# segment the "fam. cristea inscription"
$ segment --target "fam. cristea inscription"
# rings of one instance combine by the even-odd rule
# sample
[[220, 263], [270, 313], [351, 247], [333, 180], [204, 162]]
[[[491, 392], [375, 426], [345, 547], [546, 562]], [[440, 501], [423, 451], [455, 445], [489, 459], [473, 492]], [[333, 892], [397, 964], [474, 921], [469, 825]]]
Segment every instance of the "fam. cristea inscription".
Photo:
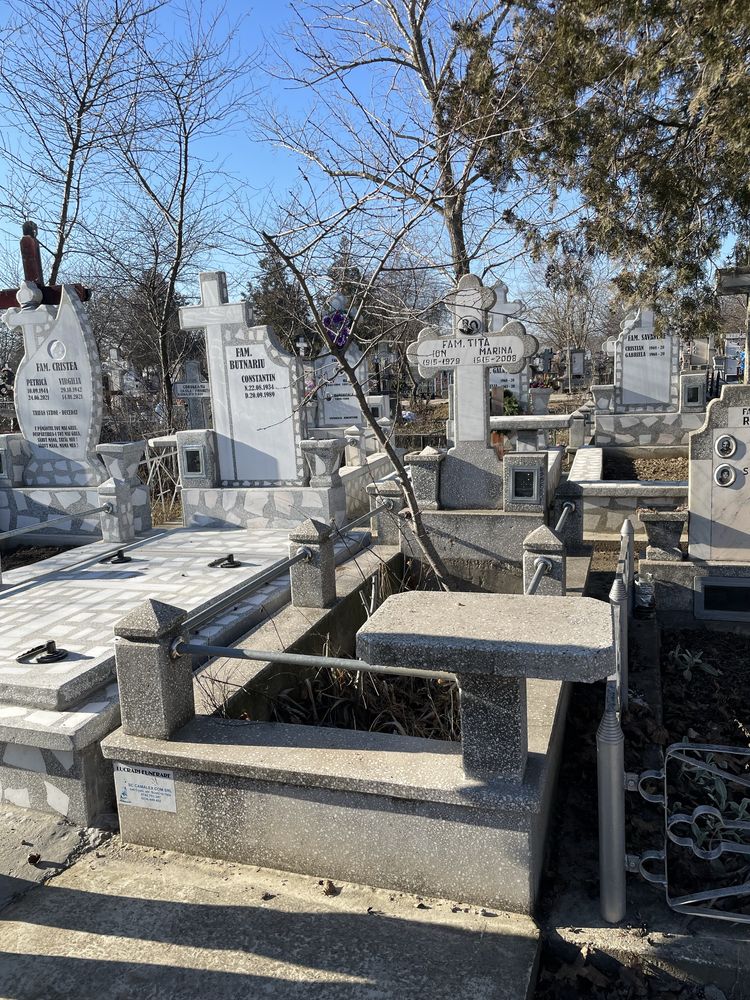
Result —
[[7, 325], [22, 327], [26, 352], [15, 377], [15, 405], [20, 428], [30, 447], [31, 455], [23, 477], [26, 485], [97, 485], [104, 479], [104, 468], [94, 452], [99, 439], [102, 416], [101, 372], [96, 347], [83, 304], [65, 286], [62, 291], [59, 307], [43, 305], [30, 309], [11, 309], [4, 315]]

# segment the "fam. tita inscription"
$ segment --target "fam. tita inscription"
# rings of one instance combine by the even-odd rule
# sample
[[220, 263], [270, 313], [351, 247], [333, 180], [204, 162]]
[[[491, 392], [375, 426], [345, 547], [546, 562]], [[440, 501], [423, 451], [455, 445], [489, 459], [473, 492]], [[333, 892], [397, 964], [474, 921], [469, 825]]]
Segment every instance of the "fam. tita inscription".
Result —
[[523, 335], [498, 335], [491, 336], [470, 336], [462, 338], [445, 338], [437, 341], [427, 339], [418, 343], [414, 352], [410, 352], [410, 361], [418, 363], [420, 369], [441, 368], [472, 365], [484, 366], [489, 365], [499, 366], [515, 365], [524, 360], [525, 341]]

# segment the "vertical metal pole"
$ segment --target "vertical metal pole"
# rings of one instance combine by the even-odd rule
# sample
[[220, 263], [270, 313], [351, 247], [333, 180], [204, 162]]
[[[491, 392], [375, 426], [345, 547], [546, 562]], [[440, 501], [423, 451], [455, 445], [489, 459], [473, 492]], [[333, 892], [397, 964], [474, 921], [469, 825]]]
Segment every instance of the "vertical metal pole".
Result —
[[615, 660], [619, 701], [618, 708], [627, 708], [628, 704], [628, 597], [622, 577], [616, 576], [610, 591], [609, 596], [612, 612], [615, 642]]
[[626, 541], [625, 578], [624, 582], [627, 594], [627, 611], [629, 616], [632, 616], [633, 610], [634, 592], [634, 528], [632, 522], [627, 518], [623, 524], [621, 530], [621, 540]]
[[599, 842], [600, 912], [603, 919], [609, 923], [616, 923], [624, 918], [626, 910], [625, 827], [624, 764], [624, 738], [616, 710], [617, 697], [615, 685], [611, 679], [607, 682], [605, 710], [597, 732], [598, 820]]

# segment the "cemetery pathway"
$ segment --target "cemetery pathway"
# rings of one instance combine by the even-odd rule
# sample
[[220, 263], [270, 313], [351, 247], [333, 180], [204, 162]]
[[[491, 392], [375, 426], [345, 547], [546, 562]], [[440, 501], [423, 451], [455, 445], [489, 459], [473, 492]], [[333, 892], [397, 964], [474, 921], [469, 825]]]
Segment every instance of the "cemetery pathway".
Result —
[[418, 998], [433, 1000], [524, 1000], [535, 970], [538, 942], [537, 927], [529, 917], [500, 913], [345, 883], [331, 883], [309, 877], [120, 844], [118, 837], [81, 857], [73, 866], [4, 910], [0, 930], [0, 997], [16, 1000], [101, 1000], [180, 1000], [252, 998], [324, 998], [328, 1000], [380, 1000]]

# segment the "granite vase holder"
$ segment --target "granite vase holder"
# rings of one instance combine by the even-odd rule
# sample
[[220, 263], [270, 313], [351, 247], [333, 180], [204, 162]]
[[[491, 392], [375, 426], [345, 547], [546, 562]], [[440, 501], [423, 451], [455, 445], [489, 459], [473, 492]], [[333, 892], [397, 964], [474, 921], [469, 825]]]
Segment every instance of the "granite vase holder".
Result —
[[682, 561], [683, 555], [680, 546], [680, 540], [684, 525], [689, 521], [689, 511], [659, 511], [646, 508], [638, 508], [637, 513], [646, 532], [648, 544], [646, 550], [646, 558], [650, 560], [675, 561]]
[[440, 480], [440, 465], [446, 456], [445, 452], [429, 446], [420, 451], [407, 454], [404, 458], [405, 463], [410, 466], [413, 488], [420, 510], [439, 510]]
[[329, 488], [342, 486], [339, 471], [346, 446], [346, 441], [342, 438], [330, 438], [319, 440], [304, 440], [300, 442], [302, 453], [310, 471], [310, 486], [316, 488]]
[[138, 468], [145, 454], [146, 442], [142, 441], [109, 443], [97, 445], [96, 452], [102, 460], [106, 468], [108, 479], [125, 482], [133, 485], [139, 485]]

